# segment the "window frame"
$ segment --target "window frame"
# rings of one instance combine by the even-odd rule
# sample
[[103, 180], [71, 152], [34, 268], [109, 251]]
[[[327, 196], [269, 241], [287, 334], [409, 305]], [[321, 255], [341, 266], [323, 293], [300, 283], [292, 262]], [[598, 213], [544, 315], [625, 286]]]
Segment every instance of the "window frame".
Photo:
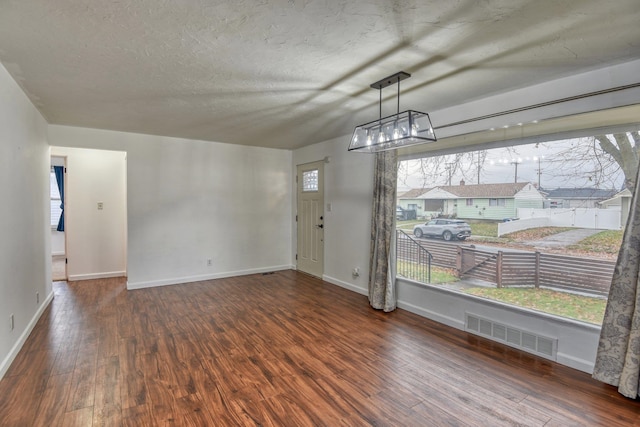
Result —
[[[64, 212], [59, 207], [61, 203], [61, 199], [57, 185], [56, 176], [53, 167], [51, 167], [50, 174], [50, 224], [52, 230], [56, 230], [58, 225], [59, 217]], [[56, 213], [58, 217], [58, 220], [54, 223], [54, 213]]]

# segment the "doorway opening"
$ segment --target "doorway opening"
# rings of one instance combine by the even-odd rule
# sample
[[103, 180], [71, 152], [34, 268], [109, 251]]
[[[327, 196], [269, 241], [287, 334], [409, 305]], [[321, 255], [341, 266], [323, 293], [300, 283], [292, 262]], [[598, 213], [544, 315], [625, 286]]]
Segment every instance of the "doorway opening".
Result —
[[64, 193], [66, 170], [66, 157], [52, 156], [50, 170], [50, 210], [51, 244], [52, 274], [52, 281], [67, 281], [66, 256], [66, 240], [65, 227], [64, 204]]
[[297, 245], [296, 266], [298, 270], [321, 278], [323, 274], [324, 252], [324, 162], [320, 161], [297, 166], [297, 186]]

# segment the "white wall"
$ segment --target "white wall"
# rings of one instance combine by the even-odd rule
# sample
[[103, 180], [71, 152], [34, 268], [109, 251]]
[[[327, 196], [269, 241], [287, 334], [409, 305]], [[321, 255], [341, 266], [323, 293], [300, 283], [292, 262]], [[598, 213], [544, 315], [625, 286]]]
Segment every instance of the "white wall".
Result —
[[[57, 147], [51, 147], [51, 155], [66, 157], [65, 194], [65, 232], [67, 240], [67, 273], [69, 281], [99, 278], [126, 276], [126, 153], [119, 151], [111, 151]], [[97, 202], [103, 202], [103, 209], [98, 211]]]
[[52, 256], [60, 256], [65, 255], [65, 233], [57, 231], [54, 227], [51, 230], [51, 252]]
[[[49, 210], [49, 176], [50, 166], [49, 149], [46, 138], [46, 122], [1, 64], [0, 67], [0, 199], [2, 203], [0, 218], [3, 228], [0, 250], [0, 379], [4, 374], [40, 315], [52, 297]], [[10, 330], [8, 317], [14, 315], [14, 329]], [[36, 293], [39, 293], [40, 302], [36, 303]]]
[[[333, 210], [325, 216], [325, 280], [362, 294], [367, 294], [370, 225], [372, 200], [373, 156], [346, 151], [351, 135], [295, 150], [293, 156], [293, 170], [299, 164], [320, 160], [327, 156], [332, 157], [325, 170], [325, 203], [331, 203]], [[538, 314], [534, 312], [511, 307], [459, 293], [444, 291], [439, 288], [398, 280], [398, 307], [463, 330], [466, 311], [524, 330], [558, 339], [558, 362], [586, 372], [592, 372], [600, 327]], [[629, 83], [636, 82], [640, 61], [629, 63], [523, 89], [435, 112], [431, 116], [434, 123], [447, 123], [493, 112]], [[627, 91], [574, 102], [570, 105], [552, 106], [539, 111], [531, 111], [521, 114], [517, 119], [535, 120], [537, 113], [542, 113], [542, 118], [586, 111], [604, 109], [635, 102]], [[486, 121], [447, 129], [446, 137], [500, 125], [494, 121], [490, 123]], [[361, 275], [357, 278], [351, 277], [351, 269], [356, 266], [360, 267]], [[440, 141], [445, 151], [447, 142]], [[292, 235], [296, 235], [294, 222]], [[295, 240], [291, 242], [295, 252]]]
[[[296, 150], [293, 157], [294, 169], [296, 165], [321, 160], [328, 155], [331, 161], [325, 165], [325, 204], [331, 203], [332, 211], [326, 213], [325, 226], [325, 257], [324, 280], [364, 295], [368, 294], [367, 286], [369, 270], [370, 227], [373, 184], [373, 155], [347, 152], [349, 135]], [[593, 367], [600, 327], [547, 316], [471, 296], [434, 287], [397, 279], [398, 307], [459, 329], [464, 329], [466, 312], [497, 321], [523, 330], [558, 339], [558, 362], [589, 373]], [[351, 274], [352, 268], [358, 266], [362, 274], [355, 279]], [[292, 232], [295, 236], [295, 221]], [[295, 240], [292, 244], [295, 253]]]
[[[57, 146], [117, 150], [127, 152], [127, 256], [128, 288], [136, 288], [181, 283], [213, 278], [291, 268], [291, 190], [291, 152], [287, 151], [128, 133], [51, 125], [49, 129], [50, 144]], [[212, 259], [212, 266], [207, 265], [207, 259]]]
[[465, 313], [469, 313], [520, 329], [551, 338], [558, 338], [557, 362], [585, 372], [592, 373], [600, 330], [599, 326], [574, 321], [537, 313], [531, 310], [522, 309], [484, 299], [425, 285], [398, 280], [398, 303], [399, 307], [458, 329], [465, 330]]
[[[329, 156], [329, 162], [325, 164], [324, 177], [325, 216], [324, 225], [325, 251], [324, 280], [361, 292], [365, 289], [368, 280], [370, 229], [372, 202], [374, 157], [369, 154], [346, 152], [349, 141], [346, 137], [332, 140], [317, 144], [294, 151], [292, 173], [295, 175], [297, 165], [321, 160]], [[293, 221], [292, 238], [293, 259], [295, 259], [296, 241], [296, 223]], [[351, 275], [354, 267], [360, 268], [361, 274], [357, 279]], [[295, 196], [295, 180], [291, 181], [292, 192]], [[331, 211], [326, 210], [327, 204], [331, 204]], [[292, 207], [295, 213], [295, 203]]]

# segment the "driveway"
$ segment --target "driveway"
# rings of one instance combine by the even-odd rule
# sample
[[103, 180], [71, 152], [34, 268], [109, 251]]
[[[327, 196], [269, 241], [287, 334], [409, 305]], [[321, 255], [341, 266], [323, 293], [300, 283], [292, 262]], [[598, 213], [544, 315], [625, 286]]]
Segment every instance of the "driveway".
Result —
[[597, 229], [576, 229], [551, 235], [539, 240], [525, 242], [521, 242], [521, 244], [534, 247], [535, 248], [557, 248], [569, 246], [602, 231]]

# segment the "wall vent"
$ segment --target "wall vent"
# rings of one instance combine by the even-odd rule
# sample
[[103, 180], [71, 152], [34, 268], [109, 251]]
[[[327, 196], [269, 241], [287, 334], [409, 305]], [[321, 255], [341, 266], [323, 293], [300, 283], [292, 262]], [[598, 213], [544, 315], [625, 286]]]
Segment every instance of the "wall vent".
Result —
[[537, 355], [552, 360], [556, 361], [557, 345], [557, 338], [550, 338], [499, 323], [498, 322], [468, 313], [466, 313], [465, 331], [473, 333]]

